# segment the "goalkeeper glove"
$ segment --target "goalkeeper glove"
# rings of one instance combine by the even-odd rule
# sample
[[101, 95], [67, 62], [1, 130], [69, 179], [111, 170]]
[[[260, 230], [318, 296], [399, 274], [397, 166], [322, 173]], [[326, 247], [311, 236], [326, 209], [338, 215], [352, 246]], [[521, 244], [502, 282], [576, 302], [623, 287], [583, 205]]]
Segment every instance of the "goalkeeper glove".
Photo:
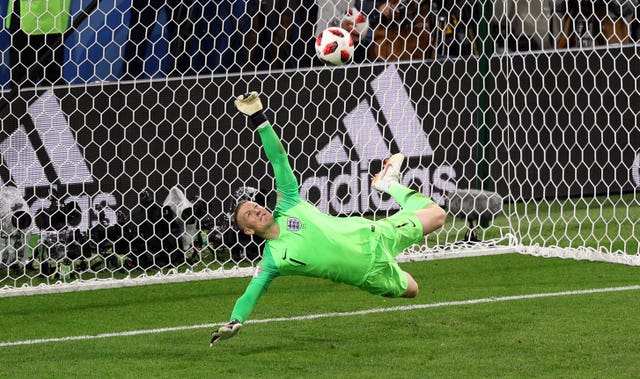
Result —
[[255, 127], [259, 127], [264, 123], [268, 121], [263, 111], [263, 106], [258, 93], [255, 91], [247, 94], [241, 95], [236, 98], [234, 103], [237, 109], [242, 113], [248, 116]]
[[228, 323], [225, 324], [218, 329], [212, 333], [212, 339], [211, 337], [210, 347], [213, 347], [215, 343], [219, 341], [219, 340], [223, 340], [228, 339], [236, 335], [243, 325], [239, 321], [234, 319]]

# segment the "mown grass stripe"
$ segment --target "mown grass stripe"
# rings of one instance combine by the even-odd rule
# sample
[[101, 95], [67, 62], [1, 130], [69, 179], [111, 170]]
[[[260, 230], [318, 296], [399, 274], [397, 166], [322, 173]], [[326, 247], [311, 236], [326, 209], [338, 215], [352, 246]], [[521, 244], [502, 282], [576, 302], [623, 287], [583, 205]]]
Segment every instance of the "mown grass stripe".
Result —
[[[591, 289], [532, 294], [495, 297], [425, 304], [420, 304], [370, 309], [348, 312], [340, 312], [306, 315], [289, 317], [248, 320], [245, 324], [254, 324], [278, 322], [300, 321], [334, 317], [342, 317], [389, 312], [406, 311], [442, 307], [478, 304], [496, 302], [515, 301], [519, 300], [565, 296], [581, 295], [597, 293], [616, 292], [636, 290], [640, 290], [640, 285]], [[39, 344], [72, 341], [101, 339], [108, 338], [162, 333], [186, 330], [212, 328], [222, 325], [224, 322], [216, 323], [191, 325], [109, 333], [105, 333], [94, 335], [86, 335], [39, 339], [5, 342], [0, 342], [0, 347], [6, 347], [24, 345], [35, 345]]]

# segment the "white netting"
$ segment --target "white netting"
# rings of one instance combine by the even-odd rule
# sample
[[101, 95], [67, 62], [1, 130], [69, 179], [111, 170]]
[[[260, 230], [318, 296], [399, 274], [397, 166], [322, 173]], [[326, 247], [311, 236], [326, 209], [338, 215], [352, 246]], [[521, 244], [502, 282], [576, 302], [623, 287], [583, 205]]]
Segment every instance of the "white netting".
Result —
[[[268, 115], [286, 144], [304, 198], [331, 214], [383, 217], [398, 209], [395, 202], [370, 190], [370, 178], [390, 154], [401, 150], [407, 156], [403, 183], [428, 195], [450, 210], [449, 223], [420, 246], [398, 257], [406, 261], [513, 252], [638, 265], [639, 254], [640, 188], [640, 69], [638, 1], [335, 1], [282, 1], [186, 2], [92, 1], [51, 2], [45, 15], [3, 8], [1, 85], [0, 184], [0, 296], [243, 275], [247, 275], [260, 258], [260, 242], [231, 231], [228, 215], [235, 200], [249, 198], [274, 205], [273, 176], [252, 130], [230, 104], [235, 95], [253, 90], [262, 92]], [[316, 38], [324, 28], [357, 28], [353, 55], [331, 55], [345, 65], [329, 68], [316, 55]], [[51, 18], [62, 11], [72, 17]]]

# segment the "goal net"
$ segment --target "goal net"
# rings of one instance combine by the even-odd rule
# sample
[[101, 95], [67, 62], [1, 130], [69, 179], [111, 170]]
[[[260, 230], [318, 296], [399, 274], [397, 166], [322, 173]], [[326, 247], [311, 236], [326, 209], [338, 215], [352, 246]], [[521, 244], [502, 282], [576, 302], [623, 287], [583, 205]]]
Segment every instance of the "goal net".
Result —
[[[446, 226], [397, 258], [404, 261], [515, 253], [640, 265], [640, 92], [639, 22], [636, 1], [393, 1], [377, 9], [368, 1], [174, 2], [138, 9], [130, 2], [70, 1], [68, 27], [43, 33], [26, 30], [27, 22], [7, 24], [17, 11], [1, 8], [5, 28], [0, 33], [3, 62], [0, 73], [3, 95], [0, 104], [0, 297], [16, 295], [250, 275], [260, 259], [261, 241], [234, 232], [228, 219], [236, 201], [249, 198], [273, 207], [275, 200], [273, 176], [254, 131], [231, 104], [237, 94], [260, 91], [267, 114], [285, 144], [304, 199], [332, 215], [382, 218], [398, 210], [396, 202], [371, 190], [370, 179], [390, 154], [401, 151], [406, 156], [403, 183], [425, 194], [449, 211]], [[352, 32], [355, 47], [344, 66], [327, 66], [316, 57], [316, 37], [324, 28], [355, 25], [360, 32]]]

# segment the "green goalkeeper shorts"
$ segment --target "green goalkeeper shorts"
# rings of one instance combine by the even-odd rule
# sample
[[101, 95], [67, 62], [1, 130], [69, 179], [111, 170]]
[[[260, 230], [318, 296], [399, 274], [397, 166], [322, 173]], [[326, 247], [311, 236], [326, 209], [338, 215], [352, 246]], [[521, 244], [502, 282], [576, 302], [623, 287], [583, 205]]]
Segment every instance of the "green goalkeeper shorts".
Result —
[[423, 232], [421, 223], [413, 211], [401, 211], [389, 217], [375, 222], [372, 229], [375, 234], [372, 246], [375, 257], [373, 265], [360, 288], [375, 295], [381, 295], [391, 297], [399, 297], [407, 291], [408, 281], [406, 276], [395, 260], [396, 256], [409, 246], [423, 241]]

